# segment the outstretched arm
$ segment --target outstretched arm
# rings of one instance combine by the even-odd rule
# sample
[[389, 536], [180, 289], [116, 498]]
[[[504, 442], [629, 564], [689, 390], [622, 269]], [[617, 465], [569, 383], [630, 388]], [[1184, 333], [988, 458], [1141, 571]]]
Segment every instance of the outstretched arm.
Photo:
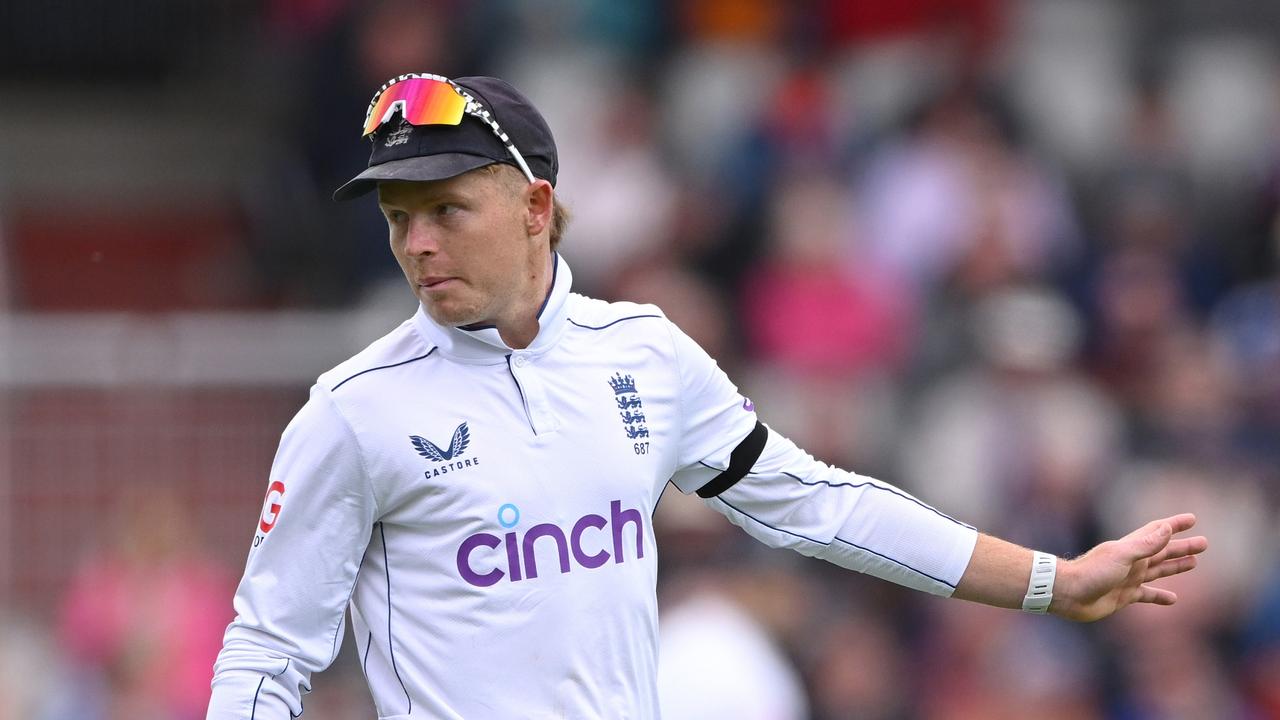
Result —
[[[1032, 573], [1033, 551], [984, 534], [889, 484], [820, 463], [785, 438], [768, 429], [761, 448], [754, 404], [742, 396], [710, 357], [687, 336], [671, 325], [674, 354], [681, 378], [681, 451], [672, 480], [683, 493], [696, 493], [754, 537], [771, 546], [787, 548], [922, 591], [1009, 608], [1022, 608]], [[1102, 543], [1079, 558], [1058, 561], [1049, 612], [1076, 621], [1099, 620], [1134, 602], [1172, 605], [1177, 596], [1147, 583], [1192, 569], [1207, 546], [1205, 537], [1173, 538], [1195, 525], [1195, 515], [1181, 514], [1152, 522], [1120, 539]]]
[[[1132, 603], [1173, 604], [1177, 598], [1173, 592], [1147, 584], [1159, 579], [1191, 570], [1197, 563], [1196, 556], [1207, 548], [1207, 539], [1202, 536], [1175, 538], [1177, 534], [1192, 528], [1197, 520], [1193, 514], [1182, 514], [1153, 521], [1119, 539], [1102, 543], [1078, 558], [1058, 561], [1050, 613], [1073, 621], [1090, 622], [1104, 618]], [[1006, 608], [1019, 608], [1027, 591], [1032, 565], [1032, 551], [988, 535], [980, 535], [969, 564], [957, 586], [954, 597]]]

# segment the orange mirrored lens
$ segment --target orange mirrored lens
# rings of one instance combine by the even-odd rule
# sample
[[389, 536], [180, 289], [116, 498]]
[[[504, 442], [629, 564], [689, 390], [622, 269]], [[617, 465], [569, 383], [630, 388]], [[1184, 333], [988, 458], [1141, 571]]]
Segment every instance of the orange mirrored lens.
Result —
[[428, 78], [410, 78], [397, 82], [384, 90], [375, 102], [366, 119], [363, 135], [369, 135], [398, 110], [406, 121], [415, 126], [437, 124], [456, 125], [461, 122], [466, 104], [465, 100], [450, 83]]

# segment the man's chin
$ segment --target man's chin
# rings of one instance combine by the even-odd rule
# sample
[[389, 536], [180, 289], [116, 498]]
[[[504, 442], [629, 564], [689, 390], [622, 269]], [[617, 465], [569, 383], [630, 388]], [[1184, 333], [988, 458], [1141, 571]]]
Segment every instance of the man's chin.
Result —
[[423, 302], [422, 304], [427, 315], [437, 324], [445, 327], [464, 328], [469, 326], [486, 324], [478, 312], [470, 312], [455, 308], [449, 308]]

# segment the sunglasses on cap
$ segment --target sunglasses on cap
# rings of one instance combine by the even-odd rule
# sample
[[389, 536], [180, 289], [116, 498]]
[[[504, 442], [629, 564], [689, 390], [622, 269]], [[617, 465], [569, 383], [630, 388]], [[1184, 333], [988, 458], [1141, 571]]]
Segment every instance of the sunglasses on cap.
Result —
[[404, 120], [414, 126], [431, 125], [459, 125], [465, 116], [470, 116], [486, 124], [504, 145], [531, 184], [535, 179], [524, 158], [487, 109], [472, 95], [448, 78], [436, 75], [412, 73], [399, 76], [387, 82], [374, 95], [370, 103], [363, 128], [363, 136], [369, 136], [398, 112]]

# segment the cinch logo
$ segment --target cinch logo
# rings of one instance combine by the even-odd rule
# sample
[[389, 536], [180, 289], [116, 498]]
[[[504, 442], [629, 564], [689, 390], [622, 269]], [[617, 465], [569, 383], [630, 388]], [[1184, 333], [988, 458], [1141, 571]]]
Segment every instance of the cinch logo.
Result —
[[[588, 513], [577, 520], [567, 535], [559, 525], [542, 522], [530, 528], [521, 537], [518, 531], [507, 532], [501, 537], [485, 532], [477, 533], [465, 539], [457, 550], [456, 560], [459, 573], [469, 584], [479, 587], [490, 587], [509, 575], [511, 583], [539, 577], [534, 544], [545, 537], [554, 545], [558, 555], [560, 574], [572, 571], [571, 556], [576, 564], [588, 569], [595, 569], [605, 565], [612, 557], [614, 564], [625, 563], [623, 528], [629, 524], [634, 525], [636, 559], [643, 559], [644, 525], [642, 512], [632, 509], [623, 510], [619, 500], [610, 503], [610, 518]], [[498, 523], [505, 528], [514, 528], [520, 521], [520, 512], [513, 504], [505, 504], [498, 511]], [[479, 572], [473, 563], [473, 556], [485, 559], [487, 565], [497, 566], [486, 572]], [[492, 552], [501, 546], [506, 550], [503, 554]]]

